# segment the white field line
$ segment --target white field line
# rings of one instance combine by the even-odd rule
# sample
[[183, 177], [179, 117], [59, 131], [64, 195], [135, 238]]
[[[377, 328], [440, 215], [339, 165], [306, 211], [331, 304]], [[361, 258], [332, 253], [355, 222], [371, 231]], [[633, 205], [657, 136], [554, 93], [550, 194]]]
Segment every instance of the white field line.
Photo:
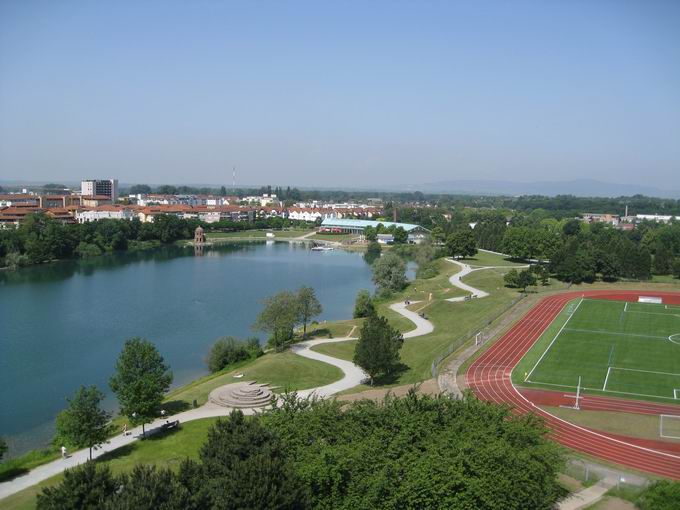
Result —
[[[678, 400], [673, 397], [669, 397], [657, 395], [630, 392], [618, 391], [609, 389], [603, 392], [606, 393], [608, 393], [624, 395], [628, 395], [640, 397], [646, 397], [657, 398], [667, 400]], [[576, 390], [577, 386], [562, 384], [550, 383], [538, 381], [526, 381], [527, 383], [535, 385], [544, 386], [550, 386], [554, 387], [567, 388]], [[580, 390], [587, 390], [599, 392], [602, 392], [601, 388], [586, 387], [582, 386]]]
[[579, 302], [574, 310], [570, 315], [548, 346], [539, 359], [525, 378], [525, 381], [529, 381], [529, 379], [536, 368], [540, 363], [569, 322], [576, 312], [583, 301], [583, 297]]
[[667, 418], [680, 420], [680, 416], [678, 415], [674, 415], [660, 414], [659, 429], [659, 434], [661, 438], [674, 439], [680, 439], [680, 436], [669, 435], [665, 435], [663, 432], [663, 426], [664, 418]]
[[678, 373], [670, 373], [666, 372], [654, 371], [638, 369], [625, 368], [615, 367], [610, 367], [616, 370], [631, 371], [635, 372], [648, 373], [663, 375], [676, 376], [680, 376], [680, 374]]
[[628, 302], [625, 302], [624, 308], [624, 312], [627, 312], [627, 308]]
[[586, 333], [601, 334], [607, 334], [619, 336], [626, 336], [643, 338], [667, 340], [670, 339], [666, 336], [657, 336], [629, 333], [612, 331], [604, 330], [597, 330], [574, 328], [565, 328], [565, 331], [569, 331]]
[[609, 376], [611, 372], [612, 366], [608, 367], [607, 373], [602, 390], [602, 391], [606, 391], [606, 387]]

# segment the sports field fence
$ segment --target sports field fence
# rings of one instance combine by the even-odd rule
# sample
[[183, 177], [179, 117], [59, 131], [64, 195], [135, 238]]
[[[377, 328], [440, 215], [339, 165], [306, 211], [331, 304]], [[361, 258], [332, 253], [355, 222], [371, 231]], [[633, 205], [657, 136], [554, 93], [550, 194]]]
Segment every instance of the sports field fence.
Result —
[[493, 323], [527, 296], [526, 294], [522, 294], [512, 301], [505, 307], [491, 317], [479, 322], [473, 327], [458, 336], [432, 361], [431, 368], [431, 374], [433, 378], [437, 378], [439, 371], [439, 367], [443, 361], [454, 352], [469, 341], [474, 339], [475, 345], [480, 346], [490, 339], [489, 330]]

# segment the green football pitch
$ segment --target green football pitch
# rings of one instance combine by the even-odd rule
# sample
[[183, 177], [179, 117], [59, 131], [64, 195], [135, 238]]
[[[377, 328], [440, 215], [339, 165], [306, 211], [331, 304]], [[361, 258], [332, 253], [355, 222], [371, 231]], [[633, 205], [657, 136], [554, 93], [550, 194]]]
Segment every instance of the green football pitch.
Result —
[[680, 404], [680, 306], [590, 299], [577, 299], [567, 305], [520, 362], [513, 373], [513, 381], [523, 386], [558, 390], [575, 391], [580, 381], [580, 389], [585, 392]]

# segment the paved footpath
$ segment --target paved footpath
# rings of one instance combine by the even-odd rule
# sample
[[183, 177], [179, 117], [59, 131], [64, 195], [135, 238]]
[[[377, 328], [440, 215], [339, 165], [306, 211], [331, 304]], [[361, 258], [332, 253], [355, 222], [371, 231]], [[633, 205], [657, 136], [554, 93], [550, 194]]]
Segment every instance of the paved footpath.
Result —
[[[361, 384], [368, 377], [359, 367], [349, 361], [340, 359], [313, 351], [311, 346], [353, 340], [353, 336], [344, 338], [311, 340], [294, 344], [291, 348], [294, 353], [307, 358], [327, 363], [337, 367], [343, 372], [343, 379], [321, 387], [298, 391], [298, 396], [305, 397], [313, 395], [324, 398]], [[0, 500], [45, 480], [62, 472], [66, 469], [74, 467], [87, 461], [89, 456], [89, 450], [85, 449], [75, 452], [65, 459], [59, 459], [40, 466], [25, 474], [8, 481], [0, 483]], [[182, 423], [204, 418], [228, 416], [233, 409], [219, 406], [209, 402], [199, 408], [186, 411], [147, 425], [147, 435], [156, 431], [167, 420], [178, 420]], [[404, 338], [411, 338], [431, 333], [434, 328], [431, 322], [406, 309], [405, 303], [395, 303], [391, 308], [413, 322], [417, 327], [404, 335]], [[141, 426], [130, 430], [127, 436], [119, 435], [112, 438], [100, 448], [93, 451], [93, 459], [138, 440], [142, 431]], [[255, 409], [241, 409], [246, 414], [255, 414]]]

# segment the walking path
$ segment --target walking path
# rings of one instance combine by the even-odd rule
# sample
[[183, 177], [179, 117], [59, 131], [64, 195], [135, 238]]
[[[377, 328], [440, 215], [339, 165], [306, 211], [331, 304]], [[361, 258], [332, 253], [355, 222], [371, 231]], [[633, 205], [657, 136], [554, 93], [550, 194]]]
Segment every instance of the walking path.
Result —
[[[349, 336], [343, 338], [310, 340], [295, 344], [290, 348], [294, 353], [307, 358], [330, 364], [339, 368], [343, 373], [343, 378], [333, 383], [320, 387], [296, 392], [300, 397], [316, 396], [324, 398], [361, 384], [368, 376], [352, 362], [332, 357], [312, 350], [313, 346], [357, 339]], [[65, 459], [59, 459], [38, 467], [25, 474], [8, 481], [0, 483], [0, 500], [45, 480], [66, 470], [88, 461], [89, 452], [86, 448], [75, 452]], [[178, 420], [183, 423], [199, 419], [229, 415], [232, 409], [216, 405], [209, 402], [202, 406], [166, 418], [173, 421]], [[421, 317], [416, 313], [406, 309], [406, 305], [400, 302], [390, 306], [390, 308], [413, 322], [417, 328], [403, 335], [405, 339], [429, 334], [434, 328], [431, 322]], [[129, 444], [140, 438], [142, 430], [140, 426], [129, 431], [129, 435], [119, 435], [112, 438], [100, 448], [93, 451], [93, 459]], [[160, 419], [147, 425], [147, 436], [158, 431], [166, 419]], [[257, 409], [241, 409], [244, 414], [250, 415], [255, 413]]]
[[560, 510], [579, 510], [587, 508], [601, 500], [604, 495], [613, 487], [615, 486], [617, 482], [616, 478], [610, 478], [608, 477], [591, 486], [573, 494], [558, 504], [557, 509]]

